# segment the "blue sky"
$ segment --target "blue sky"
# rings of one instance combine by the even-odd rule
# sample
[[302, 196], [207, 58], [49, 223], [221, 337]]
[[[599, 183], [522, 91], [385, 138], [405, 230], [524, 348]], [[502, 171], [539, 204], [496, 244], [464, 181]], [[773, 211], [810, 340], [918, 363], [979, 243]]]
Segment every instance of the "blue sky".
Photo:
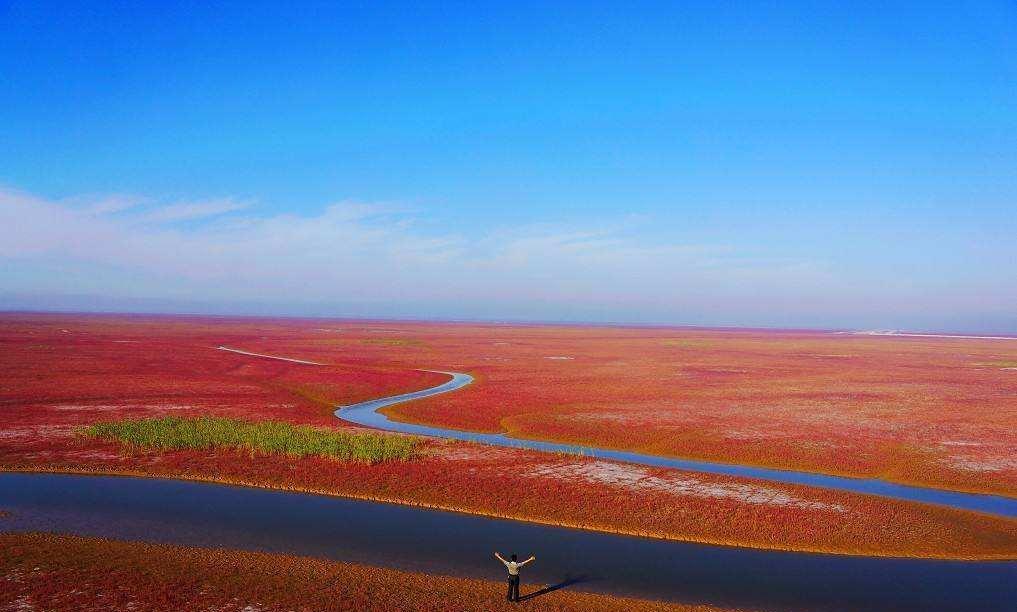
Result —
[[0, 2], [0, 307], [686, 323], [695, 324], [931, 329], [1017, 333], [1017, 5], [1011, 2], [857, 3], [497, 3], [232, 4], [184, 3], [34, 3]]

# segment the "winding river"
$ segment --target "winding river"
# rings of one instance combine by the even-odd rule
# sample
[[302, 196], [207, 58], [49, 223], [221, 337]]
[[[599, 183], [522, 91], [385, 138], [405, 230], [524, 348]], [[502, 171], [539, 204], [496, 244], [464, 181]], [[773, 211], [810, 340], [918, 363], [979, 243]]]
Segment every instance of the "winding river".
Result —
[[[538, 555], [538, 560], [527, 573], [526, 580], [583, 590], [664, 600], [778, 611], [815, 610], [833, 612], [864, 610], [923, 611], [1011, 611], [1017, 598], [1017, 561], [977, 562], [875, 558], [759, 550], [676, 542], [557, 527], [404, 506], [288, 492], [183, 481], [106, 476], [0, 473], [0, 508], [10, 513], [0, 519], [0, 532], [36, 531], [208, 547], [212, 546], [313, 556], [430, 573], [500, 579], [504, 569], [490, 557], [493, 550]], [[474, 381], [467, 373], [443, 372], [452, 378], [436, 387], [338, 408], [335, 415], [350, 422], [386, 430], [544, 451], [559, 451], [634, 463], [810, 485], [1017, 516], [1017, 501], [1005, 498], [910, 487], [877, 481], [686, 460], [477, 433], [396, 422], [377, 412], [382, 407], [458, 390]], [[274, 356], [233, 351], [259, 358]], [[322, 364], [279, 358], [309, 365]]]
[[469, 385], [473, 380], [472, 376], [462, 373], [427, 370], [450, 375], [452, 379], [442, 384], [428, 389], [372, 400], [339, 408], [334, 412], [337, 417], [356, 424], [395, 432], [468, 441], [497, 446], [552, 452], [572, 453], [597, 458], [650, 466], [752, 478], [783, 483], [797, 484], [941, 505], [1010, 517], [1017, 517], [1017, 499], [991, 495], [967, 493], [897, 484], [881, 480], [845, 477], [805, 472], [673, 458], [593, 447], [515, 438], [504, 435], [472, 432], [395, 421], [378, 411], [384, 407], [453, 391]]
[[[323, 496], [173, 480], [102, 476], [0, 473], [0, 506], [10, 514], [0, 519], [0, 531], [19, 532], [39, 531], [183, 545], [267, 551], [326, 558], [424, 572], [501, 580], [504, 568], [492, 558], [492, 550], [537, 555], [538, 560], [525, 571], [523, 594], [533, 590], [529, 583], [568, 584], [568, 588], [637, 597], [775, 611], [1012, 612], [1017, 596], [1017, 562], [966, 562], [873, 558], [780, 552], [700, 545], [562, 528], [462, 514]], [[504, 596], [500, 583], [492, 587], [492, 600]]]

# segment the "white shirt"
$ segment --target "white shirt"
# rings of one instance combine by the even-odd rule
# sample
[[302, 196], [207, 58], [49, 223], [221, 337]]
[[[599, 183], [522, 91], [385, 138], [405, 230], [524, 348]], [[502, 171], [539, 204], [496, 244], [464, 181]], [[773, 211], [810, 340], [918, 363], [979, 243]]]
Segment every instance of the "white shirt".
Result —
[[519, 575], [519, 568], [525, 565], [534, 559], [528, 559], [524, 561], [506, 561], [498, 556], [498, 560], [505, 564], [508, 569], [508, 575]]

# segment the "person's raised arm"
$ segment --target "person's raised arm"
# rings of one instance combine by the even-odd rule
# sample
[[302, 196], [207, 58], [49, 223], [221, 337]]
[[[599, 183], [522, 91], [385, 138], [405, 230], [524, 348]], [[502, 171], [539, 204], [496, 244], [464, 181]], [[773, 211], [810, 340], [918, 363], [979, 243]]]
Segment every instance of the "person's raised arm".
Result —
[[531, 555], [531, 557], [530, 557], [521, 563], [520, 564], [521, 566], [530, 563], [530, 562], [535, 560], [536, 558], [535, 556]]
[[496, 551], [495, 553], [494, 551], [494, 556], [500, 561], [503, 563], [506, 563], [505, 559]]

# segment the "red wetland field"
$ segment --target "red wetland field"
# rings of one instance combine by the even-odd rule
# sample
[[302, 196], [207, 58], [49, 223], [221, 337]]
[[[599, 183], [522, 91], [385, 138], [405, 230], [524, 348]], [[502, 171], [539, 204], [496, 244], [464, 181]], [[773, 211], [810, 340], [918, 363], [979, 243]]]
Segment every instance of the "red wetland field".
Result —
[[[1014, 429], [1017, 405], [1017, 342], [662, 328], [526, 326], [320, 320], [7, 314], [0, 317], [0, 470], [115, 473], [224, 482], [380, 500], [605, 531], [747, 547], [873, 555], [988, 559], [1017, 557], [1017, 520], [839, 491], [595, 460], [588, 458], [425, 439], [410, 460], [360, 463], [221, 448], [160, 450], [82, 436], [84, 426], [129, 418], [216, 416], [255, 422], [271, 420], [345, 431], [356, 428], [333, 417], [334, 406], [433, 386], [448, 378], [421, 368], [472, 373], [477, 382], [459, 391], [387, 409], [394, 419], [667, 455], [889, 479], [906, 483], [1010, 495], [1017, 489]], [[325, 364], [317, 366], [220, 351], [219, 346]]]
[[[0, 571], [5, 577], [3, 594], [13, 610], [74, 610], [79, 612], [197, 610], [249, 612], [288, 611], [330, 611], [377, 612], [427, 610], [453, 610], [461, 612], [483, 612], [518, 609], [503, 600], [503, 582], [430, 575], [284, 555], [123, 542], [43, 534], [16, 535], [0, 534]], [[539, 612], [572, 611], [606, 612], [621, 610], [636, 612], [736, 612], [732, 609], [701, 605], [670, 604], [577, 592], [565, 589], [549, 592], [524, 602], [526, 609]], [[544, 585], [527, 585], [522, 595], [539, 590]]]

